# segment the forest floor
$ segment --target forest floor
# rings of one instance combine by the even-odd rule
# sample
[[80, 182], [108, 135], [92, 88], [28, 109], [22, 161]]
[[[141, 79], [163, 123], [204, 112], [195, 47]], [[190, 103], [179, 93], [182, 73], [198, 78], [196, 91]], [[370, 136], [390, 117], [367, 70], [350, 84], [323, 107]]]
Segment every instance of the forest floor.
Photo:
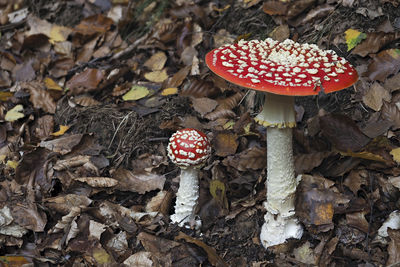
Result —
[[[14, 1], [0, 0], [0, 265], [5, 266], [157, 266], [252, 266], [399, 266], [400, 259], [400, 3], [396, 0], [209, 0], [75, 0], [65, 1], [26, 0]], [[351, 87], [335, 93], [296, 98], [296, 125], [293, 142], [296, 174], [303, 174], [296, 193], [296, 215], [304, 228], [303, 238], [265, 249], [260, 243], [260, 232], [266, 210], [263, 205], [266, 197], [266, 130], [252, 119], [259, 112], [262, 97], [254, 91], [236, 86], [214, 75], [205, 64], [205, 54], [218, 46], [242, 40], [269, 38], [281, 41], [289, 38], [300, 43], [313, 43], [324, 49], [331, 49], [351, 63], [359, 73], [359, 80]], [[206, 133], [212, 145], [212, 154], [200, 172], [200, 194], [197, 213], [203, 223], [201, 228], [180, 227], [170, 221], [179, 185], [180, 169], [169, 161], [166, 150], [169, 138], [175, 131], [183, 128], [196, 128]]]

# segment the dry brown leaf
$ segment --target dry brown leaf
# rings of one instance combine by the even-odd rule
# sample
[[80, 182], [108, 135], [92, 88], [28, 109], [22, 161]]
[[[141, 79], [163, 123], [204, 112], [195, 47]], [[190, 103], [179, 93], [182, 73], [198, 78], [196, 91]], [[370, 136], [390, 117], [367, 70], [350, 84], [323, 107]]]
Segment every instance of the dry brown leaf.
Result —
[[383, 86], [384, 86], [384, 88], [390, 92], [396, 91], [400, 89], [400, 73], [398, 73], [394, 75], [394, 76], [387, 79]]
[[284, 40], [288, 39], [290, 35], [290, 31], [288, 26], [287, 24], [283, 24], [276, 27], [269, 35], [271, 38], [280, 42], [283, 42]]
[[89, 17], [87, 17], [80, 22], [74, 29], [74, 31], [80, 34], [85, 35], [92, 35], [98, 33], [106, 33], [111, 27], [113, 23], [113, 20], [101, 14], [97, 14]]
[[182, 232], [179, 232], [178, 236], [176, 236], [175, 240], [185, 240], [185, 241], [196, 245], [203, 249], [207, 254], [209, 262], [214, 266], [219, 267], [228, 267], [228, 264], [217, 254], [215, 249], [211, 247], [210, 247], [203, 242], [187, 235]]
[[191, 66], [185, 66], [172, 76], [168, 81], [166, 86], [165, 86], [166, 88], [171, 87], [179, 87], [183, 82], [186, 78], [191, 68]]
[[73, 101], [77, 104], [81, 106], [87, 107], [100, 105], [102, 103], [89, 96], [83, 95], [81, 95], [74, 98], [73, 97]]
[[219, 110], [214, 110], [214, 111], [206, 115], [205, 118], [209, 120], [214, 121], [218, 119], [225, 118], [234, 118], [236, 117], [236, 113], [231, 110], [225, 109], [217, 109]]
[[351, 200], [344, 195], [336, 192], [338, 191], [332, 189], [332, 182], [322, 177], [307, 175], [302, 175], [302, 179], [298, 188], [298, 200], [296, 203], [296, 213], [303, 222], [307, 224], [312, 224], [317, 226], [324, 225], [332, 225], [332, 219], [336, 209], [339, 207], [344, 208], [347, 203]]
[[198, 112], [202, 117], [206, 114], [213, 111], [216, 107], [218, 104], [218, 102], [212, 99], [203, 97], [205, 98], [194, 98], [192, 101], [194, 110]]
[[303, 24], [315, 21], [315, 20], [328, 17], [335, 9], [337, 7], [327, 4], [321, 4], [323, 5], [319, 5], [308, 12], [306, 16], [302, 21], [302, 25]]
[[21, 64], [17, 64], [14, 68], [12, 72], [13, 78], [14, 76], [15, 81], [19, 81], [26, 82], [34, 80], [36, 77], [36, 73], [34, 68], [33, 67], [33, 60], [29, 60]]
[[183, 96], [193, 97], [197, 98], [204, 97], [211, 97], [219, 95], [221, 92], [220, 88], [215, 87], [213, 83], [209, 81], [207, 81], [197, 78], [191, 78], [189, 82], [185, 84], [184, 88], [181, 90], [180, 94]]
[[358, 190], [362, 189], [361, 188], [361, 185], [365, 185], [367, 184], [368, 172], [365, 170], [352, 170], [348, 176], [346, 178], [343, 184], [349, 188], [354, 194], [355, 195], [357, 195]]
[[104, 79], [104, 75], [102, 70], [98, 69], [87, 68], [83, 72], [76, 74], [67, 82], [66, 86], [71, 94], [76, 95], [84, 92], [88, 92], [93, 91], [99, 89], [98, 86], [103, 79]]
[[311, 172], [312, 170], [320, 165], [324, 159], [332, 155], [332, 152], [313, 152], [315, 153], [305, 154], [300, 154], [295, 157], [295, 169], [297, 174], [302, 174]]
[[377, 82], [374, 82], [363, 97], [362, 96], [363, 103], [375, 111], [380, 111], [381, 108], [384, 100], [388, 102], [390, 102], [391, 98], [391, 94], [383, 87]]
[[212, 141], [212, 145], [215, 150], [215, 154], [218, 156], [225, 157], [229, 155], [235, 154], [236, 151], [239, 144], [237, 140], [237, 135], [227, 131], [223, 132], [220, 132], [216, 134]]
[[107, 177], [77, 177], [79, 178], [74, 178], [74, 180], [85, 183], [92, 187], [101, 188], [109, 188], [118, 185], [118, 181], [115, 179]]
[[71, 58], [70, 57], [66, 57], [64, 58], [56, 59], [56, 60], [52, 62], [49, 72], [51, 76], [52, 76], [55, 78], [59, 78], [66, 75], [71, 68], [75, 65], [75, 61]]
[[164, 215], [167, 216], [169, 211], [173, 196], [172, 192], [168, 191], [161, 191], [157, 193], [157, 195], [152, 198], [151, 199], [146, 205], [145, 210], [147, 212], [159, 212]]
[[395, 40], [399, 38], [400, 38], [400, 32], [391, 33], [377, 32], [373, 32], [371, 33], [367, 33], [367, 38], [364, 40], [353, 49], [352, 52], [353, 53], [361, 56], [364, 57], [369, 54], [378, 52], [381, 48]]
[[64, 136], [53, 140], [47, 141], [43, 141], [40, 143], [40, 147], [43, 147], [54, 152], [60, 153], [60, 154], [64, 155], [70, 152], [75, 146], [79, 144], [83, 136], [83, 134], [73, 134], [75, 135]]
[[120, 168], [111, 176], [118, 181], [118, 185], [116, 188], [122, 191], [131, 191], [139, 193], [139, 194], [143, 194], [150, 191], [157, 190], [162, 190], [166, 179], [164, 175], [159, 175], [154, 173], [146, 172], [137, 173], [132, 171]]
[[309, 0], [289, 1], [269, 0], [264, 2], [263, 6], [263, 10], [266, 14], [273, 15], [281, 15], [285, 17], [286, 19], [290, 19], [295, 17], [314, 4], [315, 0]]
[[35, 124], [35, 128], [34, 129], [36, 137], [40, 139], [41, 140], [43, 140], [50, 136], [50, 135], [53, 131], [54, 125], [54, 117], [51, 115], [46, 115], [39, 118], [38, 119]]
[[231, 96], [218, 101], [219, 102], [219, 106], [218, 109], [232, 109], [238, 106], [238, 105], [243, 98], [245, 94], [242, 92], [238, 92]]
[[79, 155], [74, 157], [57, 161], [56, 163], [53, 167], [55, 170], [60, 171], [69, 169], [81, 166], [89, 162], [90, 160], [90, 156]]
[[152, 55], [143, 65], [153, 71], [159, 71], [163, 69], [165, 64], [167, 60], [167, 57], [164, 52], [160, 51]]
[[396, 129], [400, 128], [400, 111], [396, 105], [397, 104], [392, 104], [387, 102], [383, 102], [383, 105], [381, 111], [381, 116], [382, 120], [388, 121], [392, 122], [393, 128], [393, 129], [397, 130]]
[[149, 267], [154, 267], [152, 259], [151, 254], [150, 252], [142, 251], [140, 251], [128, 257], [123, 263], [124, 264], [127, 266], [132, 266]]
[[50, 94], [44, 87], [45, 86], [37, 82], [33, 82], [31, 83], [25, 83], [24, 86], [29, 90], [30, 96], [30, 100], [33, 104], [35, 108], [40, 108], [44, 110], [46, 112], [54, 114], [56, 110], [56, 104], [54, 100]]
[[389, 245], [387, 250], [389, 255], [389, 257], [386, 263], [386, 266], [391, 266], [396, 265], [399, 261], [400, 263], [400, 230], [394, 230], [389, 228], [388, 231], [388, 232], [390, 239]]
[[51, 229], [48, 232], [48, 234], [63, 232], [68, 232], [68, 227], [71, 223], [76, 217], [77, 216], [81, 214], [81, 210], [83, 210], [79, 207], [72, 207], [72, 208], [68, 214], [62, 217], [60, 221]]
[[378, 80], [384, 82], [389, 75], [397, 73], [400, 69], [400, 49], [388, 49], [378, 53], [373, 59], [373, 62], [368, 66], [368, 70], [366, 74], [371, 81]]
[[365, 217], [366, 212], [364, 211], [359, 211], [361, 212], [347, 213], [346, 216], [347, 225], [351, 226], [364, 232], [364, 233], [368, 233], [369, 231], [369, 224]]
[[89, 206], [92, 202], [92, 200], [87, 197], [83, 195], [72, 194], [68, 194], [66, 195], [60, 195], [56, 197], [48, 198], [44, 200], [45, 206], [52, 210], [56, 211], [62, 214], [67, 214], [71, 211], [73, 207], [85, 207]]
[[355, 152], [359, 151], [363, 148], [369, 143], [370, 139], [362, 133], [358, 127], [353, 120], [346, 116], [337, 114], [330, 114], [320, 117], [320, 124], [323, 135], [339, 150], [346, 152], [350, 150], [350, 151]]
[[224, 165], [233, 167], [240, 171], [255, 170], [259, 170], [265, 168], [267, 164], [266, 149], [254, 146], [244, 151], [234, 155], [228, 157], [223, 160]]

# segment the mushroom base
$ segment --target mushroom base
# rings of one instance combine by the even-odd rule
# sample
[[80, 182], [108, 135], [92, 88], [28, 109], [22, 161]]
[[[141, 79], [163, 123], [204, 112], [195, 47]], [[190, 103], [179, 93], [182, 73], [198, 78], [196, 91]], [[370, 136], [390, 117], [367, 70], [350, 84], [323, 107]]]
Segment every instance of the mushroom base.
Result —
[[195, 210], [199, 196], [198, 169], [192, 167], [188, 167], [181, 170], [180, 180], [179, 187], [176, 197], [175, 212], [170, 218], [172, 222], [176, 223], [180, 226], [182, 226], [186, 223], [193, 223], [196, 229], [200, 228], [201, 224], [201, 220], [195, 220], [194, 216]]
[[268, 212], [264, 215], [265, 222], [262, 227], [260, 237], [262, 244], [265, 248], [285, 243], [287, 239], [291, 238], [300, 239], [303, 233], [303, 229], [296, 218], [294, 216], [288, 217], [283, 217], [280, 215], [275, 215]]

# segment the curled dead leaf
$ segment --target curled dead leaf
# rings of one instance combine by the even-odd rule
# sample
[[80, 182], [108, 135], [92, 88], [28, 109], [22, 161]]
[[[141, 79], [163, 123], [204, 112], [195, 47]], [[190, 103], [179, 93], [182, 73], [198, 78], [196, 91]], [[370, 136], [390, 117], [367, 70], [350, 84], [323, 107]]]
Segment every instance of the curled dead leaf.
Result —
[[368, 66], [368, 70], [366, 74], [371, 81], [378, 80], [384, 82], [389, 75], [397, 73], [400, 69], [400, 49], [388, 49], [380, 52], [373, 58], [373, 62]]
[[255, 146], [239, 153], [228, 157], [223, 160], [223, 164], [235, 168], [240, 171], [253, 170], [259, 170], [265, 168], [267, 164], [266, 149]]
[[108, 188], [116, 186], [118, 183], [119, 182], [115, 179], [107, 177], [77, 177], [79, 178], [74, 178], [74, 180], [86, 183], [90, 186], [92, 187], [101, 188]]

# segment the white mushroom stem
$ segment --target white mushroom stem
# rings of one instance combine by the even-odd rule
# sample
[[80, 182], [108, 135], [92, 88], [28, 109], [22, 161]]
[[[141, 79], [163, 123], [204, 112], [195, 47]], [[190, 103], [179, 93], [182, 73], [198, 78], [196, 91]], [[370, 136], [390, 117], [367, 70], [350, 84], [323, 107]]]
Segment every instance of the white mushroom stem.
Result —
[[260, 239], [265, 248], [283, 243], [290, 238], [301, 238], [303, 231], [302, 227], [295, 216], [295, 209], [294, 204], [296, 188], [298, 181], [295, 176], [294, 167], [292, 139], [292, 129], [295, 125], [294, 97], [266, 94], [263, 110], [256, 118], [257, 122], [267, 127], [267, 179], [266, 183], [267, 191], [267, 200], [264, 204], [267, 210], [265, 217], [265, 222], [261, 230]]
[[199, 196], [199, 189], [198, 174], [199, 170], [194, 167], [188, 167], [186, 168], [181, 168], [180, 180], [179, 187], [178, 191], [176, 195], [175, 214], [171, 215], [171, 221], [175, 223], [179, 223], [179, 226], [183, 226], [187, 222], [194, 222], [197, 229], [202, 225], [200, 220], [195, 221], [194, 219], [195, 210]]

